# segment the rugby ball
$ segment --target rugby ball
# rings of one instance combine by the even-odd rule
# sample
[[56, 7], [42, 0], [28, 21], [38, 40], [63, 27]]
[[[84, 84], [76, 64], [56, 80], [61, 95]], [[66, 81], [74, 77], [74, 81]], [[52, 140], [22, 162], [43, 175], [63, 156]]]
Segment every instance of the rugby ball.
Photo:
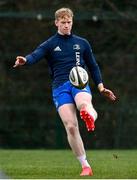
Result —
[[86, 70], [80, 66], [76, 66], [72, 68], [69, 75], [69, 79], [72, 85], [76, 87], [77, 88], [81, 89], [85, 88], [87, 84], [89, 79], [88, 74]]

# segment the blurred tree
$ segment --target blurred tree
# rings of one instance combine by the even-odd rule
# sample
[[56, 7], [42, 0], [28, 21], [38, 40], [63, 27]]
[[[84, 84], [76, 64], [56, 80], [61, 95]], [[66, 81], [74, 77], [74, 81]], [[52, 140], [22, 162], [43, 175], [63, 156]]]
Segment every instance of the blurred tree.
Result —
[[[136, 96], [137, 87], [136, 64], [137, 32], [136, 13], [137, 1], [132, 1], [126, 0], [122, 1], [114, 0], [86, 0], [66, 1], [62, 0], [48, 1], [24, 0], [20, 1], [16, 0], [4, 0], [0, 2], [0, 22], [1, 26], [0, 31], [0, 70], [1, 74], [0, 79], [0, 119], [1, 123], [0, 130], [0, 143], [1, 147], [12, 148], [60, 148], [68, 147], [65, 132], [54, 107], [51, 96], [51, 81], [48, 72], [47, 62], [44, 59], [36, 65], [32, 67], [28, 67], [16, 69], [12, 69], [16, 55], [26, 55], [34, 49], [42, 42], [57, 31], [54, 26], [54, 11], [63, 6], [71, 7], [74, 11], [75, 16], [73, 32], [88, 39], [92, 45], [93, 51], [100, 66], [103, 75], [104, 83], [114, 90], [118, 97], [118, 101], [114, 104], [107, 102], [98, 93], [92, 81], [91, 82], [93, 94], [93, 102], [99, 114], [99, 117], [96, 123], [96, 131], [90, 135], [86, 130], [82, 121], [79, 120], [82, 136], [85, 141], [87, 148], [135, 148], [137, 143], [137, 134], [136, 130], [137, 126], [136, 120], [137, 112], [136, 107], [137, 103]], [[129, 129], [133, 130], [129, 134]]]

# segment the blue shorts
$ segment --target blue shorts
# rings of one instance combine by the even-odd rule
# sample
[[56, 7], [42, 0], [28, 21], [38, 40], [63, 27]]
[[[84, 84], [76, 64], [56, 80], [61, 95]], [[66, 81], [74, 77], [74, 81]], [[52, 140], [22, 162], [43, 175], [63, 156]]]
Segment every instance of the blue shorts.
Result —
[[91, 91], [89, 85], [87, 85], [84, 89], [80, 89], [76, 88], [73, 86], [72, 85], [70, 82], [71, 81], [68, 81], [66, 82], [62, 85], [55, 89], [54, 88], [52, 93], [53, 97], [53, 100], [55, 105], [57, 109], [57, 111], [59, 107], [65, 104], [69, 104], [70, 103], [75, 104], [74, 97], [75, 99], [76, 94], [80, 93], [81, 92], [86, 92], [90, 94], [91, 94]]

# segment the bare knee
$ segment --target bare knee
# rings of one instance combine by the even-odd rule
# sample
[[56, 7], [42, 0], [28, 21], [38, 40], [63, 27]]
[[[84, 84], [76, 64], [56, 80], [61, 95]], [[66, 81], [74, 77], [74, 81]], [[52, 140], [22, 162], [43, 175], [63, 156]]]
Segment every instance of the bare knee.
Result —
[[73, 136], [75, 136], [76, 132], [77, 134], [78, 126], [75, 124], [68, 124], [66, 128], [67, 134]]
[[81, 104], [77, 105], [78, 110], [81, 110], [83, 108], [87, 108], [88, 106], [88, 102], [87, 101], [83, 101]]

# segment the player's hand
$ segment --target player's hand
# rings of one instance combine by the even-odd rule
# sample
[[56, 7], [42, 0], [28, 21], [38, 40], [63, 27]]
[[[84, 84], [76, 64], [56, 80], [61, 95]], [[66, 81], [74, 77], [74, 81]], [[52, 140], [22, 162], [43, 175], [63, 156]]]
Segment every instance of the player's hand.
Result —
[[100, 93], [104, 96], [108, 98], [109, 100], [114, 101], [116, 100], [116, 96], [114, 94], [111, 90], [104, 88]]
[[27, 61], [25, 57], [21, 56], [17, 56], [16, 59], [15, 63], [13, 67], [16, 68], [16, 67], [24, 65], [26, 62]]

